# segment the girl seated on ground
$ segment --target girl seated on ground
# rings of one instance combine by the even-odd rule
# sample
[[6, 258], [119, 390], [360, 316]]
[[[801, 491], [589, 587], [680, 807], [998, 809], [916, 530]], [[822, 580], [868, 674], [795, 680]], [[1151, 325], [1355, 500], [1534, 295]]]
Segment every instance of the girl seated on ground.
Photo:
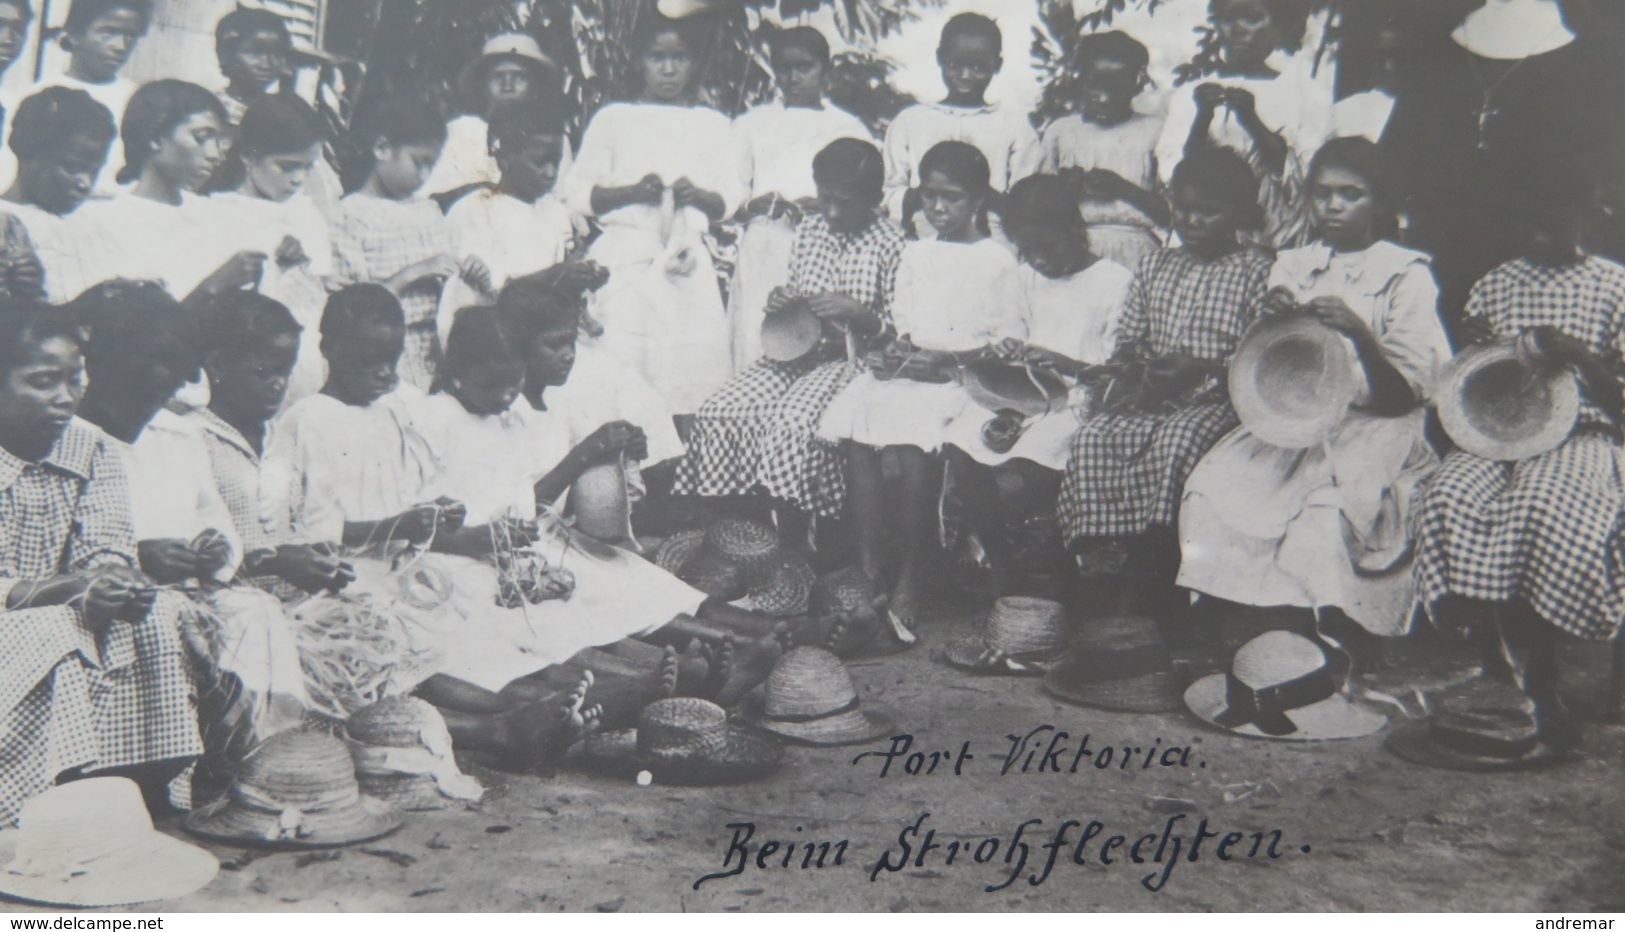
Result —
[[1558, 645], [1569, 637], [1599, 642], [1618, 637], [1625, 612], [1625, 535], [1621, 518], [1625, 497], [1619, 454], [1621, 438], [1621, 374], [1625, 367], [1625, 267], [1580, 250], [1586, 202], [1573, 177], [1533, 185], [1523, 209], [1524, 256], [1497, 267], [1475, 286], [1467, 307], [1468, 332], [1476, 339], [1517, 339], [1521, 353], [1543, 371], [1569, 367], [1578, 374], [1583, 395], [1578, 423], [1560, 447], [1517, 462], [1487, 460], [1460, 450], [1450, 452], [1425, 489], [1420, 505], [1416, 579], [1433, 621], [1444, 628], [1468, 630], [1480, 644], [1489, 677], [1521, 688], [1532, 701], [1542, 741], [1561, 748], [1577, 743], [1579, 731], [1559, 692]]
[[1173, 569], [1177, 562], [1176, 521], [1186, 478], [1207, 449], [1239, 424], [1224, 391], [1224, 368], [1264, 294], [1270, 259], [1264, 252], [1241, 245], [1237, 232], [1260, 221], [1254, 176], [1242, 157], [1225, 149], [1198, 149], [1176, 169], [1170, 190], [1174, 224], [1182, 245], [1153, 252], [1143, 260], [1127, 292], [1112, 361], [1116, 371], [1103, 388], [1098, 408], [1084, 418], [1072, 441], [1057, 507], [1065, 543], [1076, 556], [1093, 592], [1081, 593], [1080, 603], [1106, 615], [1118, 610], [1153, 610], [1173, 594]]
[[[1451, 352], [1437, 309], [1438, 292], [1425, 256], [1386, 240], [1395, 227], [1393, 190], [1374, 143], [1359, 137], [1327, 142], [1310, 165], [1308, 189], [1313, 244], [1279, 253], [1271, 271], [1263, 309], [1266, 314], [1305, 314], [1345, 336], [1354, 350], [1363, 393], [1323, 443], [1306, 449], [1280, 449], [1239, 427], [1210, 450], [1187, 479], [1180, 517], [1182, 563], [1177, 581], [1180, 586], [1257, 609], [1248, 613], [1263, 620], [1272, 608], [1280, 626], [1311, 630], [1310, 613], [1329, 622], [1322, 630], [1343, 642], [1362, 631], [1382, 637], [1406, 633], [1417, 601], [1411, 575], [1412, 540], [1409, 525], [1419, 486], [1439, 462], [1425, 438], [1423, 400]], [[1350, 618], [1359, 628], [1338, 628]]]
[[153, 806], [162, 803], [164, 786], [202, 751], [191, 678], [179, 629], [179, 599], [157, 591], [138, 569], [129, 516], [129, 492], [121, 460], [102, 431], [74, 418], [84, 387], [81, 334], [73, 319], [60, 311], [8, 307], [0, 316], [0, 478], [6, 493], [0, 496], [0, 726], [0, 823], [13, 826], [23, 803], [62, 779], [91, 774], [122, 774], [138, 780]]
[[[1084, 224], [1072, 186], [1056, 175], [1040, 174], [1018, 181], [1007, 198], [1006, 230], [1022, 257], [1015, 300], [1026, 323], [1026, 340], [1001, 347], [1001, 353], [1034, 368], [1059, 375], [1071, 389], [1071, 395], [1057, 400], [1052, 411], [1025, 422], [971, 402], [949, 425], [945, 435], [956, 486], [993, 571], [995, 592], [1003, 595], [1011, 559], [1006, 523], [1013, 518], [1057, 543], [1051, 531], [1061, 477], [1079, 416], [1089, 411], [1091, 389], [1079, 383], [1109, 359], [1116, 345], [1118, 325], [1132, 273], [1117, 263], [1095, 255], [1091, 248], [1093, 228]], [[1013, 515], [1000, 508], [994, 480], [996, 467], [1018, 476], [1023, 494]]]
[[1155, 148], [1163, 125], [1161, 117], [1135, 112], [1135, 99], [1148, 84], [1149, 53], [1144, 45], [1122, 32], [1110, 31], [1081, 36], [1073, 53], [1078, 71], [1076, 112], [1052, 122], [1043, 133], [1040, 171], [1066, 177], [1080, 194], [1082, 215], [1088, 225], [1089, 251], [1131, 270], [1145, 254], [1159, 247], [1170, 216], [1165, 198], [1161, 197]]
[[[925, 556], [936, 521], [941, 466], [937, 458], [949, 424], [967, 404], [963, 390], [951, 382], [953, 366], [988, 354], [1000, 341], [1026, 337], [1025, 321], [1010, 295], [1017, 290], [1017, 261], [1008, 249], [989, 236], [986, 211], [991, 192], [987, 159], [969, 143], [947, 142], [934, 146], [920, 162], [921, 200], [937, 238], [906, 245], [897, 268], [893, 318], [897, 339], [870, 360], [869, 371], [854, 378], [831, 400], [818, 426], [819, 437], [843, 444], [847, 465], [850, 521], [857, 530], [860, 564], [872, 579], [882, 579], [883, 532], [890, 521], [900, 528], [901, 564], [894, 575], [888, 611], [896, 636], [908, 642], [925, 589]], [[887, 508], [879, 458], [890, 448], [902, 465], [903, 489], [900, 513]]]
[[324, 132], [319, 115], [307, 104], [292, 95], [263, 95], [253, 102], [242, 117], [233, 154], [235, 189], [210, 196], [218, 205], [222, 236], [238, 236], [248, 249], [269, 256], [257, 290], [285, 306], [294, 316], [305, 336], [285, 396], [285, 407], [319, 391], [326, 375], [319, 349], [319, 325], [327, 294], [325, 280], [334, 274], [333, 246], [326, 221], [307, 191], [307, 182], [321, 159]]
[[822, 149], [812, 162], [820, 209], [807, 215], [796, 229], [787, 285], [770, 296], [765, 313], [784, 313], [801, 304], [831, 325], [821, 348], [798, 361], [757, 360], [702, 405], [689, 440], [689, 451], [678, 470], [674, 492], [715, 498], [747, 496], [764, 490], [778, 505], [782, 539], [795, 539], [809, 517], [833, 518], [840, 515], [846, 492], [840, 448], [815, 436], [818, 421], [830, 401], [857, 371], [847, 357], [843, 332], [853, 334], [856, 349], [881, 341], [890, 324], [897, 265], [905, 244], [902, 231], [881, 212], [883, 173], [880, 151], [870, 142], [841, 138]]
[[45, 299], [56, 304], [67, 303], [96, 282], [105, 279], [106, 245], [75, 219], [83, 215], [76, 213], [89, 196], [118, 132], [107, 109], [83, 91], [57, 87], [43, 89], [23, 101], [12, 117], [9, 144], [18, 161], [17, 177], [0, 199], [0, 209], [21, 223], [40, 260]]

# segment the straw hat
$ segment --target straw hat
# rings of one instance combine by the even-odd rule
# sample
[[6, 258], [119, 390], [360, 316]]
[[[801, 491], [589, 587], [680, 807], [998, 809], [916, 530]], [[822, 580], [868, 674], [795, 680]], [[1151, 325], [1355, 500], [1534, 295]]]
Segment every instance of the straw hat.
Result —
[[775, 576], [783, 568], [777, 534], [773, 528], [762, 523], [744, 519], [727, 518], [714, 521], [704, 529], [680, 532], [663, 542], [656, 554], [657, 564], [691, 585], [710, 595], [732, 601], [752, 591], [761, 591], [773, 586]]
[[1272, 315], [1251, 326], [1230, 362], [1228, 373], [1229, 394], [1233, 406], [1244, 426], [1265, 442], [1286, 449], [1303, 449], [1321, 442], [1342, 420], [1360, 391], [1354, 356], [1346, 337], [1313, 318], [1299, 315]]
[[516, 60], [531, 67], [539, 83], [553, 80], [559, 73], [559, 66], [544, 53], [535, 38], [527, 34], [514, 32], [496, 34], [485, 41], [480, 55], [465, 65], [458, 75], [458, 87], [461, 93], [468, 97], [478, 97], [475, 85], [482, 77], [487, 67], [501, 59]]
[[1542, 376], [1533, 372], [1520, 358], [1512, 341], [1478, 345], [1458, 355], [1447, 368], [1434, 395], [1441, 422], [1452, 440], [1466, 452], [1487, 459], [1508, 461], [1526, 459], [1550, 451], [1562, 443], [1572, 431], [1578, 415], [1580, 395], [1573, 374], [1564, 369]]
[[804, 646], [794, 648], [784, 654], [774, 666], [765, 683], [763, 695], [747, 713], [761, 726], [783, 737], [807, 744], [831, 746], [867, 742], [892, 733], [896, 727], [888, 714], [860, 709], [858, 696], [848, 670], [836, 655], [822, 648]]
[[0, 894], [34, 903], [79, 907], [106, 907], [180, 898], [206, 886], [218, 872], [218, 862], [209, 852], [154, 830], [138, 786], [123, 777], [99, 777], [53, 786], [23, 805], [17, 830], [0, 831]]
[[1339, 651], [1328, 655], [1319, 644], [1298, 634], [1276, 630], [1262, 634], [1240, 647], [1233, 659], [1231, 673], [1210, 675], [1192, 684], [1183, 697], [1188, 708], [1202, 720], [1240, 735], [1285, 740], [1331, 740], [1361, 737], [1380, 731], [1388, 720], [1380, 713], [1352, 702], [1342, 695], [1348, 672], [1347, 660]]
[[1041, 416], [1065, 404], [1068, 397], [1068, 386], [1059, 376], [1047, 370], [999, 360], [990, 359], [974, 362], [961, 369], [962, 384], [972, 399], [986, 409], [996, 412], [1010, 410], [1027, 417]]
[[706, 529], [705, 549], [740, 568], [748, 586], [760, 586], [768, 583], [777, 569], [778, 535], [773, 528], [760, 522], [743, 519], [727, 518], [712, 522]]
[[740, 598], [746, 593], [747, 588], [739, 569], [705, 548], [705, 532], [701, 530], [682, 531], [666, 539], [656, 551], [655, 561], [661, 568], [708, 595], [730, 601]]
[[770, 313], [764, 317], [761, 328], [761, 343], [763, 354], [767, 359], [778, 362], [792, 362], [803, 358], [816, 349], [823, 337], [823, 325], [803, 303], [798, 302], [794, 307], [778, 313]]
[[452, 798], [476, 803], [483, 794], [483, 787], [475, 780], [459, 771], [453, 757], [451, 736], [438, 709], [416, 697], [400, 696], [381, 700], [354, 712], [345, 724], [361, 792], [391, 804], [404, 811], [446, 808]]
[[1385, 743], [1390, 752], [1410, 762], [1443, 769], [1480, 772], [1534, 768], [1562, 760], [1566, 757], [1551, 745], [1542, 741], [1532, 702], [1516, 686], [1485, 678], [1470, 684], [1461, 691], [1438, 699], [1426, 720], [1404, 723]]
[[776, 617], [792, 617], [807, 613], [811, 593], [816, 577], [807, 560], [797, 554], [783, 554], [776, 560], [776, 569], [766, 584], [750, 587], [745, 606], [753, 610]]
[[[1066, 628], [1066, 612], [1059, 603], [1050, 600], [1020, 596], [1009, 596], [995, 600], [979, 635], [955, 640], [942, 649], [943, 660], [953, 666], [979, 673], [1040, 675], [1045, 671], [1040, 665], [1057, 658], [1065, 648]], [[999, 659], [993, 662], [984, 660], [991, 653]]]
[[669, 19], [677, 20], [699, 15], [703, 15], [716, 11], [721, 5], [720, 0], [657, 0], [656, 8], [661, 15]]
[[587, 737], [582, 750], [582, 761], [593, 768], [628, 774], [647, 769], [656, 781], [667, 784], [703, 786], [736, 783], [759, 779], [776, 770], [784, 753], [780, 741], [760, 729], [728, 720], [725, 709], [707, 700], [695, 698], [667, 698], [648, 704], [640, 714], [637, 727], [596, 733]]
[[571, 485], [567, 497], [567, 510], [574, 517], [576, 528], [591, 537], [610, 542], [634, 539], [631, 521], [632, 503], [625, 459], [618, 458], [614, 461], [587, 468]]
[[351, 753], [341, 740], [322, 731], [296, 730], [279, 733], [258, 745], [243, 761], [226, 798], [191, 813], [183, 823], [187, 830], [204, 837], [234, 844], [300, 848], [336, 846], [371, 840], [392, 832], [402, 824], [402, 818], [392, 805], [360, 793]]
[[1046, 691], [1062, 700], [1099, 709], [1129, 712], [1159, 712], [1177, 709], [1181, 706], [1180, 685], [1167, 647], [1154, 620], [1144, 616], [1109, 617], [1090, 624], [1064, 658], [1050, 669], [1043, 682]]

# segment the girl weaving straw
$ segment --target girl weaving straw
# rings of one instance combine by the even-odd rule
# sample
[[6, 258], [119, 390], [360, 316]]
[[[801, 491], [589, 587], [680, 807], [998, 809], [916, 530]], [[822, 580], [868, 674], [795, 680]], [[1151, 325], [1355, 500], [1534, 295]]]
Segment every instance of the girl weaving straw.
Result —
[[325, 369], [319, 349], [319, 325], [327, 294], [325, 280], [334, 273], [333, 246], [323, 215], [305, 188], [322, 156], [323, 129], [319, 117], [309, 105], [290, 95], [261, 95], [242, 116], [233, 157], [240, 180], [235, 190], [213, 194], [225, 230], [242, 237], [251, 250], [270, 256], [257, 290], [291, 310], [305, 337], [285, 395], [285, 407], [319, 391], [325, 379]]
[[456, 276], [484, 295], [490, 291], [490, 272], [478, 257], [460, 251], [454, 230], [435, 202], [418, 196], [445, 143], [445, 128], [430, 109], [415, 99], [399, 95], [383, 99], [356, 121], [354, 147], [361, 154], [366, 173], [360, 185], [340, 202], [340, 217], [333, 231], [337, 267], [334, 279], [339, 284], [378, 283], [397, 296], [406, 314], [407, 341], [400, 377], [422, 392], [432, 388], [437, 353], [436, 312], [443, 283]]
[[815, 210], [816, 183], [811, 168], [814, 157], [830, 143], [843, 137], [868, 141], [871, 134], [858, 118], [825, 100], [831, 55], [827, 39], [813, 27], [801, 26], [776, 31], [772, 37], [771, 61], [782, 101], [757, 106], [734, 120], [734, 130], [742, 149], [742, 168], [748, 186], [740, 216], [747, 225], [740, 238], [734, 278], [729, 293], [729, 315], [733, 325], [732, 346], [734, 369], [741, 371], [759, 360], [761, 319], [773, 290], [787, 282], [796, 227], [803, 213]]
[[632, 51], [642, 83], [636, 102], [609, 104], [592, 116], [576, 161], [561, 187], [564, 200], [579, 214], [595, 216], [604, 229], [587, 254], [612, 274], [595, 307], [606, 332], [591, 352], [603, 351], [656, 387], [676, 415], [689, 415], [731, 375], [728, 326], [712, 260], [702, 236], [710, 226], [735, 212], [741, 199], [740, 172], [728, 118], [699, 102], [697, 94], [704, 46], [694, 20], [673, 21], [651, 12], [641, 18]]
[[[780, 512], [781, 528], [801, 514], [829, 518], [839, 515], [845, 499], [845, 481], [839, 448], [814, 436], [818, 420], [831, 399], [855, 374], [839, 332], [818, 351], [792, 363], [760, 359], [702, 405], [689, 440], [689, 451], [678, 471], [674, 492], [711, 497], [747, 496], [760, 489], [787, 507]], [[769, 297], [767, 313], [783, 313], [799, 303], [868, 344], [881, 338], [890, 323], [897, 264], [904, 247], [903, 232], [881, 212], [883, 173], [880, 151], [871, 143], [849, 138], [833, 141], [818, 153], [812, 164], [820, 209], [802, 218], [792, 247], [788, 285]], [[786, 539], [796, 535], [786, 527]]]
[[[448, 498], [428, 500], [440, 467], [415, 419], [424, 397], [410, 386], [400, 385], [394, 371], [404, 349], [406, 327], [399, 302], [381, 285], [355, 285], [334, 294], [322, 321], [322, 348], [330, 367], [324, 391], [295, 405], [284, 416], [269, 459], [288, 475], [293, 532], [297, 540], [339, 542], [352, 554], [357, 580], [347, 588], [343, 599], [401, 619], [408, 651], [391, 672], [385, 694], [413, 693], [439, 707], [456, 742], [500, 755], [506, 765], [530, 770], [572, 742], [591, 717], [582, 715], [585, 682], [560, 704], [556, 695], [530, 702], [497, 693], [512, 679], [570, 655], [574, 647], [551, 659], [543, 654], [521, 656], [512, 632], [531, 629], [524, 609], [498, 606], [497, 570], [472, 559], [428, 554], [426, 550], [478, 552], [478, 541], [490, 542], [494, 530], [460, 535], [468, 507]], [[546, 629], [557, 638], [576, 634]]]
[[138, 571], [129, 515], [126, 476], [111, 441], [100, 430], [74, 418], [84, 387], [80, 330], [64, 313], [13, 307], [0, 314], [0, 484], [0, 646], [0, 824], [15, 825], [21, 804], [61, 780], [92, 773], [130, 776], [143, 786], [151, 805], [161, 808], [164, 787], [202, 748], [174, 596], [158, 593]]
[[[1116, 345], [1118, 325], [1132, 273], [1111, 260], [1098, 257], [1091, 252], [1092, 230], [1083, 223], [1071, 185], [1056, 175], [1040, 174], [1018, 181], [1009, 194], [1006, 227], [1021, 256], [1017, 292], [1010, 297], [1020, 308], [1028, 328], [1025, 342], [1012, 342], [1000, 350], [1032, 367], [1059, 375], [1072, 387], [1071, 397], [1057, 401], [1055, 410], [1026, 422], [972, 402], [946, 428], [949, 459], [969, 509], [969, 516], [995, 574], [995, 589], [1001, 591], [1009, 562], [993, 479], [995, 466], [1020, 474], [1027, 504], [1017, 518], [1026, 519], [1039, 514], [1052, 515], [1070, 445], [1080, 415], [1088, 412], [1090, 389], [1077, 383], [1109, 359]], [[1001, 439], [993, 433], [1000, 430], [1014, 433]]]
[[[1265, 313], [1307, 315], [1342, 334], [1353, 346], [1363, 391], [1341, 423], [1318, 446], [1289, 450], [1272, 446], [1242, 427], [1210, 449], [1187, 480], [1179, 519], [1183, 556], [1178, 585], [1248, 607], [1270, 627], [1308, 628], [1309, 615], [1331, 613], [1325, 632], [1343, 640], [1362, 631], [1391, 637], [1407, 632], [1416, 602], [1411, 573], [1412, 542], [1408, 526], [1419, 486], [1439, 462], [1424, 436], [1425, 413], [1421, 404], [1451, 352], [1437, 309], [1438, 292], [1425, 256], [1384, 239], [1394, 228], [1394, 191], [1375, 144], [1363, 138], [1342, 138], [1326, 143], [1311, 162], [1308, 187], [1313, 244], [1278, 254], [1270, 274]], [[1337, 630], [1342, 618], [1352, 619], [1359, 629]]]
[[66, 303], [106, 276], [103, 266], [110, 246], [89, 230], [77, 212], [89, 196], [118, 131], [107, 109], [83, 91], [56, 87], [43, 89], [24, 100], [13, 115], [8, 145], [19, 161], [16, 179], [0, 198], [0, 209], [22, 224], [40, 259], [46, 298], [52, 303]]
[[1558, 646], [1570, 637], [1596, 642], [1618, 637], [1625, 610], [1625, 538], [1621, 531], [1625, 492], [1620, 463], [1621, 371], [1625, 364], [1625, 267], [1579, 249], [1586, 199], [1574, 176], [1553, 179], [1532, 186], [1520, 209], [1524, 256], [1497, 267], [1475, 286], [1467, 306], [1468, 331], [1477, 339], [1517, 339], [1520, 352], [1540, 370], [1572, 369], [1579, 377], [1583, 397], [1578, 423], [1560, 447], [1517, 462], [1490, 461], [1456, 449], [1426, 486], [1420, 505], [1416, 579], [1433, 621], [1449, 629], [1467, 629], [1481, 646], [1488, 674], [1497, 681], [1516, 683], [1532, 701], [1542, 741], [1561, 748], [1575, 744], [1579, 728], [1559, 694]]
[[1167, 203], [1160, 195], [1156, 148], [1163, 124], [1162, 118], [1135, 112], [1135, 99], [1148, 84], [1149, 53], [1143, 44], [1120, 31], [1085, 34], [1079, 39], [1073, 53], [1079, 75], [1076, 112], [1055, 121], [1042, 134], [1040, 171], [1066, 177], [1080, 194], [1083, 219], [1088, 223], [1089, 249], [1094, 254], [1132, 270], [1146, 253], [1159, 247], [1169, 219]]
[[1079, 558], [1084, 574], [1099, 581], [1106, 614], [1118, 596], [1170, 596], [1175, 559], [1175, 521], [1186, 478], [1204, 452], [1239, 423], [1221, 387], [1224, 367], [1264, 295], [1269, 256], [1239, 243], [1238, 231], [1259, 221], [1255, 179], [1243, 158], [1227, 149], [1200, 149], [1176, 168], [1170, 190], [1174, 222], [1182, 245], [1153, 252], [1143, 260], [1127, 293], [1112, 362], [1119, 369], [1104, 389], [1098, 409], [1084, 418], [1072, 442], [1058, 507], [1064, 542]]
[[912, 628], [923, 592], [923, 556], [934, 525], [939, 487], [936, 454], [944, 441], [948, 425], [966, 405], [966, 397], [947, 371], [964, 361], [986, 355], [995, 343], [1027, 336], [1020, 309], [1009, 297], [1017, 288], [1017, 262], [1008, 249], [989, 237], [986, 214], [990, 172], [986, 158], [969, 143], [941, 142], [921, 160], [922, 200], [937, 240], [913, 242], [904, 249], [897, 270], [893, 317], [897, 340], [870, 360], [869, 371], [851, 380], [830, 403], [818, 426], [819, 437], [843, 444], [847, 461], [850, 516], [858, 532], [860, 562], [872, 579], [881, 579], [881, 540], [888, 518], [879, 457], [888, 448], [895, 450], [903, 469], [903, 496], [898, 520], [902, 561], [895, 577], [888, 611], [894, 627]]

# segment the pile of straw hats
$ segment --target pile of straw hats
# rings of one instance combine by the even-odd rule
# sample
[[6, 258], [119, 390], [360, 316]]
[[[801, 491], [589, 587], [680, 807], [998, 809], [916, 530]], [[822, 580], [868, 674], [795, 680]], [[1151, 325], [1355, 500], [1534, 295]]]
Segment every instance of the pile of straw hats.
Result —
[[743, 519], [726, 518], [711, 522], [705, 529], [683, 531], [663, 541], [654, 558], [659, 566], [708, 595], [730, 601], [748, 596], [776, 614], [798, 614], [805, 610], [814, 578], [804, 559], [781, 550], [776, 531], [764, 523]]
[[353, 713], [344, 726], [354, 760], [359, 788], [363, 794], [388, 802], [404, 811], [442, 809], [454, 801], [477, 802], [484, 793], [479, 782], [459, 771], [452, 753], [452, 738], [438, 709], [416, 697], [402, 696], [383, 699]]

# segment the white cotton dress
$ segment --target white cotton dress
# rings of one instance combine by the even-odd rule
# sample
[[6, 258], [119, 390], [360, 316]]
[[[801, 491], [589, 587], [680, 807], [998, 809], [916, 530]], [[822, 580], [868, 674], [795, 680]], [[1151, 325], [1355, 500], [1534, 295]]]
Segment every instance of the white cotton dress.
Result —
[[[893, 317], [897, 335], [909, 337], [917, 348], [946, 352], [968, 352], [1008, 338], [1025, 339], [1026, 327], [1019, 294], [1018, 264], [1008, 249], [989, 237], [973, 243], [916, 241], [904, 248], [897, 270]], [[970, 403], [962, 388], [955, 382], [931, 383], [900, 379], [878, 379], [867, 371], [853, 378], [831, 401], [819, 423], [818, 436], [832, 442], [848, 440], [875, 447], [906, 445], [934, 453], [947, 438], [947, 427]]]
[[[827, 102], [820, 108], [788, 107], [776, 102], [751, 109], [734, 121], [734, 132], [741, 149], [740, 162], [744, 187], [743, 203], [774, 193], [789, 202], [817, 195], [811, 167], [814, 157], [831, 142], [844, 137], [872, 141], [869, 131], [856, 116]], [[790, 257], [795, 233], [795, 225], [783, 218], [758, 217], [749, 222], [739, 239], [735, 271], [730, 290], [728, 311], [732, 327], [732, 361], [737, 372], [755, 363], [761, 356], [760, 331], [769, 292], [788, 281]]]
[[[599, 294], [595, 310], [605, 331], [598, 347], [641, 375], [665, 397], [674, 413], [690, 414], [732, 375], [729, 327], [713, 260], [704, 237], [710, 221], [700, 209], [639, 204], [622, 207], [597, 218], [604, 230], [587, 253], [611, 272], [611, 279]], [[560, 194], [573, 211], [591, 216], [594, 187], [631, 185], [654, 173], [669, 187], [683, 178], [722, 197], [725, 217], [737, 211], [743, 191], [736, 147], [729, 118], [708, 107], [616, 102], [598, 111], [589, 125], [573, 168], [560, 184]]]
[[[1397, 417], [1377, 417], [1359, 410], [1358, 404], [1320, 447], [1288, 451], [1267, 444], [1241, 426], [1207, 452], [1187, 480], [1179, 520], [1182, 550], [1179, 586], [1239, 603], [1259, 606], [1336, 607], [1373, 634], [1392, 636], [1406, 632], [1417, 600], [1411, 570], [1414, 551], [1410, 523], [1421, 484], [1440, 462], [1424, 436], [1425, 410]], [[1301, 302], [1320, 296], [1338, 296], [1372, 329], [1383, 352], [1422, 398], [1451, 354], [1437, 310], [1437, 289], [1425, 255], [1381, 241], [1359, 253], [1337, 254], [1319, 243], [1279, 255], [1268, 286], [1289, 288]]]
[[[966, 142], [976, 147], [988, 159], [991, 188], [1005, 192], [1013, 183], [1037, 171], [1040, 159], [1040, 140], [1022, 108], [992, 104], [976, 108], [955, 107], [940, 103], [922, 103], [903, 109], [888, 127], [883, 148], [885, 167], [885, 203], [894, 220], [902, 223], [905, 192], [920, 185], [919, 165], [925, 154], [938, 143], [949, 141]], [[915, 219], [916, 232], [923, 238], [936, 235], [922, 214]]]
[[[1067, 115], [1046, 127], [1042, 137], [1040, 171], [1053, 174], [1068, 168], [1110, 171], [1148, 191], [1158, 190], [1159, 182], [1156, 148], [1163, 126], [1163, 118], [1137, 113], [1114, 127], [1088, 123], [1078, 114]], [[1079, 209], [1087, 225], [1091, 252], [1128, 269], [1135, 269], [1143, 256], [1162, 245], [1162, 231], [1155, 220], [1131, 203], [1122, 200], [1084, 199]]]
[[[1047, 278], [1024, 264], [1019, 269], [1020, 300], [1028, 331], [1027, 342], [1091, 365], [1106, 363], [1115, 348], [1117, 327], [1133, 273], [1108, 259], [1100, 259], [1074, 275], [1059, 279]], [[1080, 417], [1088, 412], [1088, 392], [1074, 385], [1066, 408], [1032, 419], [1011, 451], [1002, 454], [989, 449], [982, 439], [982, 427], [998, 413], [970, 401], [946, 428], [945, 440], [982, 464], [996, 466], [1020, 458], [1057, 471], [1064, 470]]]
[[[547, 269], [568, 259], [577, 237], [576, 219], [559, 198], [548, 194], [532, 204], [496, 190], [480, 190], [462, 197], [446, 216], [456, 238], [458, 255], [479, 257], [491, 272], [493, 292], [499, 293], [509, 280]], [[436, 324], [442, 347], [445, 343], [457, 310], [491, 302], [456, 275], [447, 280], [440, 295]]]

